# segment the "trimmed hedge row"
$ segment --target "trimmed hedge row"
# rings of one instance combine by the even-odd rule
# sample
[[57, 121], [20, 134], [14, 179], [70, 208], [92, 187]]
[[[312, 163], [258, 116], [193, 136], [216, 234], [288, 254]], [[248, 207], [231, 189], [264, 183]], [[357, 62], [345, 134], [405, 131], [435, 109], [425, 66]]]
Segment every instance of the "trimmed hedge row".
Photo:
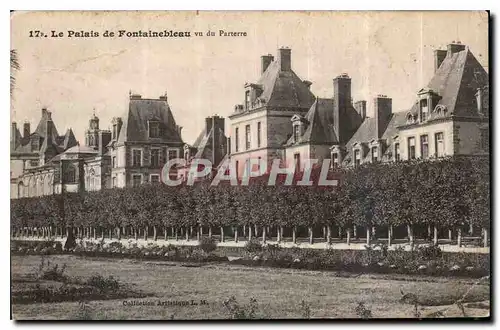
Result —
[[265, 178], [253, 180], [249, 186], [210, 186], [210, 182], [201, 182], [193, 186], [143, 185], [137, 188], [109, 189], [95, 192], [73, 193], [11, 200], [11, 224], [13, 233], [40, 227], [54, 235], [54, 230], [64, 228], [80, 228], [105, 230], [110, 232], [120, 228], [128, 230], [137, 236], [140, 230], [147, 235], [153, 228], [154, 236], [164, 234], [170, 229], [175, 230], [176, 236], [180, 228], [187, 235], [187, 228], [203, 226], [213, 228], [256, 226], [278, 228], [308, 227], [312, 235], [312, 228], [327, 227], [330, 235], [330, 226], [338, 226], [344, 228], [349, 236], [353, 226], [361, 226], [368, 229], [379, 226], [408, 226], [408, 237], [413, 237], [412, 230], [416, 225], [461, 230], [471, 226], [488, 230], [490, 223], [490, 171], [488, 158], [455, 157], [436, 161], [399, 162], [384, 164], [367, 164], [354, 169], [342, 169], [333, 174], [340, 178], [339, 187], [267, 185]]

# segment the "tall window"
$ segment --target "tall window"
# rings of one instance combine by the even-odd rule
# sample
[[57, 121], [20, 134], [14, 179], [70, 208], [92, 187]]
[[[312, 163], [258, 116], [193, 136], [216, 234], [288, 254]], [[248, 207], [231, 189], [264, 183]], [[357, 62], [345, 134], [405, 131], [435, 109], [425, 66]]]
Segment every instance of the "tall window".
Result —
[[429, 148], [428, 139], [428, 135], [423, 135], [421, 136], [420, 137], [421, 158], [423, 159], [427, 159], [429, 155]]
[[134, 187], [138, 187], [142, 182], [142, 175], [138, 174], [140, 175], [135, 174], [133, 175], [132, 176], [132, 186]]
[[372, 147], [371, 152], [372, 163], [373, 162], [377, 162], [378, 160], [378, 147]]
[[66, 170], [65, 173], [65, 178], [64, 182], [72, 184], [72, 183], [76, 183], [76, 171], [75, 166], [71, 164], [67, 164]]
[[246, 110], [250, 109], [250, 92], [248, 89], [245, 93], [245, 108]]
[[239, 161], [236, 161], [235, 164], [236, 178], [240, 177], [239, 176]]
[[435, 153], [436, 157], [443, 157], [444, 155], [444, 134], [441, 132], [435, 134]]
[[336, 152], [331, 154], [332, 162], [332, 167], [333, 169], [337, 169], [339, 166], [339, 161], [338, 152], [337, 154]]
[[299, 153], [295, 153], [294, 155], [295, 171], [297, 172], [301, 172], [302, 168], [301, 170], [300, 154]]
[[235, 128], [235, 151], [238, 152], [239, 150], [239, 128]]
[[394, 151], [395, 157], [395, 161], [400, 161], [400, 145], [399, 143], [395, 143]]
[[157, 174], [151, 174], [150, 177], [150, 181], [152, 184], [159, 183], [160, 181], [160, 176]]
[[294, 125], [293, 128], [293, 135], [294, 141], [295, 143], [299, 141], [300, 135], [300, 126], [298, 125]]
[[115, 124], [113, 124], [112, 137], [112, 139], [117, 139], [117, 125]]
[[261, 146], [261, 122], [258, 122], [257, 125], [257, 147], [260, 148]]
[[170, 160], [178, 158], [178, 150], [176, 149], [168, 149], [168, 160]]
[[408, 159], [414, 159], [416, 158], [415, 149], [415, 139], [414, 137], [410, 137], [409, 139], [408, 137]]
[[118, 178], [114, 177], [112, 179], [112, 185], [113, 189], [115, 187], [117, 187], [117, 179]]
[[132, 166], [135, 167], [139, 167], [141, 166], [142, 154], [142, 150], [139, 150], [135, 149], [133, 150], [132, 151]]
[[354, 163], [355, 167], [358, 167], [361, 163], [361, 157], [360, 150], [358, 149], [356, 150], [354, 150]]
[[480, 149], [484, 151], [489, 151], [489, 129], [481, 129], [480, 132]]
[[116, 164], [117, 166], [116, 161], [116, 156], [113, 156], [112, 159], [112, 168], [116, 168]]
[[428, 110], [429, 112], [428, 105], [428, 100], [426, 99], [422, 99], [420, 102], [420, 117], [422, 122], [427, 120], [428, 116]]
[[250, 125], [246, 125], [245, 128], [245, 144], [246, 150], [250, 149]]
[[150, 162], [151, 166], [154, 167], [159, 167], [160, 163], [160, 149], [151, 149]]
[[160, 135], [159, 122], [157, 121], [149, 121], [149, 137], [152, 138], [158, 138]]

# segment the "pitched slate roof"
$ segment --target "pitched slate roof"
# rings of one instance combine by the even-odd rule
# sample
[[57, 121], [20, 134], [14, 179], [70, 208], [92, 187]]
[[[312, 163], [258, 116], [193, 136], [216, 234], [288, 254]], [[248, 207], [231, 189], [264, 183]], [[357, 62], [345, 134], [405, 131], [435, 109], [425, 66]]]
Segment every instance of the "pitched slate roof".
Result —
[[[331, 145], [338, 142], [338, 138], [333, 125], [333, 112], [334, 106], [333, 99], [318, 98], [313, 104], [304, 118], [306, 128], [304, 132], [297, 143], [301, 144], [303, 143]], [[292, 145], [295, 143], [293, 135], [286, 141], [286, 145]]]
[[[426, 87], [432, 90], [438, 94], [441, 98], [437, 105], [444, 105], [447, 109], [446, 113], [449, 117], [453, 114], [457, 116], [478, 116], [475, 103], [475, 95], [477, 88], [485, 86], [488, 82], [488, 75], [482, 66], [473, 55], [468, 48], [452, 54], [448, 53], [442, 63]], [[415, 115], [418, 113], [418, 103], [414, 103], [409, 112]]]
[[166, 100], [148, 99], [144, 99], [130, 99], [127, 113], [118, 137], [118, 143], [127, 141], [140, 142], [145, 142], [149, 141], [148, 126], [148, 121], [152, 120], [156, 120], [160, 122], [161, 140], [165, 142], [176, 142], [183, 143], [174, 118], [170, 108]]
[[[353, 155], [352, 155], [354, 144], [359, 143], [368, 143], [374, 140], [378, 140], [376, 125], [376, 119], [367, 116], [359, 128], [346, 145], [345, 148], [346, 153], [342, 162], [346, 165], [353, 163]], [[396, 134], [397, 136], [398, 128], [406, 122], [406, 112], [396, 112], [391, 114], [391, 118], [381, 138], [385, 145], [384, 155], [386, 156], [394, 140], [393, 139]], [[368, 152], [362, 160], [370, 157]]]
[[[42, 116], [40, 120], [34, 133], [37, 133], [40, 137], [45, 138], [46, 138], [46, 132], [47, 122], [48, 120], [52, 120], [51, 115], [52, 117], [51, 112], [48, 111], [44, 109], [42, 111]], [[59, 135], [54, 122], [53, 121], [52, 128], [52, 139], [53, 141], [57, 141]]]
[[[56, 128], [54, 122], [52, 122], [52, 144], [47, 146], [46, 137], [47, 120], [52, 120], [52, 113], [42, 108], [42, 115], [35, 131], [27, 138], [21, 137], [21, 133], [17, 129], [16, 135], [18, 135], [19, 145], [13, 150], [10, 151], [13, 153], [31, 153], [38, 154], [49, 151], [59, 153], [77, 144], [77, 142], [72, 130], [68, 129], [64, 135], [59, 136]], [[39, 150], [32, 150], [31, 139], [38, 139], [39, 145]]]
[[[218, 159], [223, 159], [226, 154], [227, 150], [227, 138], [224, 133], [224, 131], [216, 127], [212, 127], [207, 135], [206, 129], [203, 130], [198, 137], [192, 147], [196, 149], [196, 152], [193, 158], [198, 159], [206, 159], [211, 160], [215, 159], [216, 163]], [[214, 156], [213, 139], [215, 139], [217, 145], [224, 147], [221, 155], [220, 151], [215, 151], [215, 158]], [[217, 166], [219, 164], [213, 164], [213, 166]]]
[[[281, 70], [280, 60], [273, 60], [268, 66], [255, 85], [262, 91], [257, 98], [261, 105], [272, 107], [300, 109], [307, 110], [315, 102], [315, 97], [310, 90], [307, 84], [299, 78], [293, 70]], [[234, 110], [239, 114], [247, 110]]]
[[263, 91], [259, 98], [263, 99], [266, 105], [273, 107], [282, 107], [309, 108], [314, 101], [315, 97], [305, 83], [297, 76], [293, 70], [285, 71], [281, 71], [279, 61], [273, 61], [270, 64], [257, 83], [257, 84], [262, 86]]
[[90, 147], [86, 146], [82, 146], [78, 144], [70, 148], [63, 153], [68, 154], [97, 154], [98, 152], [98, 151]]
[[16, 127], [14, 134], [14, 140], [12, 140], [10, 141], [11, 145], [11, 151], [13, 151], [17, 146], [21, 144], [22, 140], [22, 136], [18, 128]]

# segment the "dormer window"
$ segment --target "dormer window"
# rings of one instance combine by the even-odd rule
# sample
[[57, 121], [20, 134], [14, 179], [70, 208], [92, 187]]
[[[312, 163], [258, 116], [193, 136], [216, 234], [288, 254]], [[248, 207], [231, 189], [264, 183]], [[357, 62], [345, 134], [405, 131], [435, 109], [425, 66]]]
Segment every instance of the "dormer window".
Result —
[[159, 122], [155, 120], [150, 120], [148, 123], [149, 137], [152, 138], [156, 138], [160, 137], [160, 131]]
[[423, 88], [425, 89], [420, 90], [418, 94], [419, 100], [418, 104], [419, 108], [419, 116], [420, 122], [424, 122], [428, 120], [430, 113], [430, 109], [434, 109], [435, 105], [436, 107], [441, 97], [436, 93], [432, 90], [427, 88]]
[[371, 148], [371, 154], [372, 162], [377, 162], [379, 158], [379, 155], [378, 148], [379, 147], [375, 146]]
[[248, 110], [250, 109], [250, 90], [246, 90], [245, 93], [245, 109]]
[[429, 111], [428, 102], [428, 100], [426, 99], [422, 99], [420, 102], [420, 120], [423, 122], [427, 120]]
[[294, 143], [298, 143], [298, 142], [300, 138], [300, 124], [297, 124], [293, 125], [293, 137]]
[[332, 169], [336, 169], [339, 168], [339, 156], [338, 152], [333, 152], [331, 155]]

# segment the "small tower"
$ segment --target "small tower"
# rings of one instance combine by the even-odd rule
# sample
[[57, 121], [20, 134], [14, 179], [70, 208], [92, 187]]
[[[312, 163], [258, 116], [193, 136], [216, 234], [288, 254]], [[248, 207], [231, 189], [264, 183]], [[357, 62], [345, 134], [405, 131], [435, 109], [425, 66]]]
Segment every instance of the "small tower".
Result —
[[86, 146], [96, 149], [98, 149], [99, 145], [99, 137], [98, 139], [99, 131], [99, 119], [96, 115], [95, 112], [95, 108], [93, 114], [89, 122], [89, 126], [85, 133], [85, 140]]

